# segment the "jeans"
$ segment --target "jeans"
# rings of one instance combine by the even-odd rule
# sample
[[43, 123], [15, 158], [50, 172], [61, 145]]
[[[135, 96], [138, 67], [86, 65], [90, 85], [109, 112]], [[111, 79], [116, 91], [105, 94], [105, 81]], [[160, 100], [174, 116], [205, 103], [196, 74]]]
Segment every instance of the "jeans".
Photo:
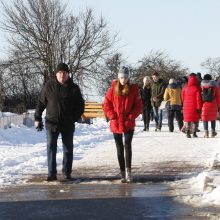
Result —
[[57, 173], [56, 163], [57, 143], [57, 142], [59, 134], [60, 132], [62, 137], [63, 151], [63, 170], [62, 168], [63, 173], [67, 175], [71, 174], [72, 170], [73, 154], [73, 130], [64, 131], [58, 132], [56, 132], [48, 130], [46, 131], [47, 137], [47, 151], [48, 171], [48, 176], [56, 175]]
[[[122, 134], [114, 133], [113, 134], [115, 140], [117, 151], [118, 160], [120, 168], [121, 171], [125, 171], [125, 166], [126, 164], [126, 168], [131, 168], [132, 152], [131, 144], [134, 132], [134, 130], [132, 130], [124, 134], [124, 141], [125, 143], [123, 144]], [[124, 148], [125, 150], [125, 158], [124, 155]]]
[[[216, 123], [216, 121], [214, 120], [212, 121], [211, 122], [211, 130], [214, 131], [215, 131]], [[207, 131], [208, 131], [208, 121], [203, 121], [204, 130]]]
[[153, 107], [154, 116], [156, 124], [156, 128], [157, 128], [161, 129], [162, 125], [163, 114], [162, 113], [162, 109], [161, 109], [158, 107]]

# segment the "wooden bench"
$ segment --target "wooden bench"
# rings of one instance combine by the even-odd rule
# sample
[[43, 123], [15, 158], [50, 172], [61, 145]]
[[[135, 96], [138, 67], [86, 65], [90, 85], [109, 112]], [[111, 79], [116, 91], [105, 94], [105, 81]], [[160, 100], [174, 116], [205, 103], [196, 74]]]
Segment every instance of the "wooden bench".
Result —
[[85, 102], [85, 106], [83, 115], [81, 116], [83, 121], [87, 120], [85, 119], [101, 118], [106, 118], [103, 110], [103, 105], [102, 103], [94, 102]]

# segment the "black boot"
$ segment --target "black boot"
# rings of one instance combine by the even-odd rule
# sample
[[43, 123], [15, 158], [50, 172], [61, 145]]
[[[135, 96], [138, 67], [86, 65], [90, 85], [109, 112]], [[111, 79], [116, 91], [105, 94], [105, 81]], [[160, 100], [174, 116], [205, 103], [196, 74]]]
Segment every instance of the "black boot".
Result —
[[218, 133], [214, 130], [212, 130], [211, 135], [212, 138], [216, 136], [217, 134]]
[[187, 130], [186, 135], [187, 138], [191, 138], [190, 131], [191, 130]]
[[196, 133], [197, 132], [193, 132], [193, 137], [198, 137]]

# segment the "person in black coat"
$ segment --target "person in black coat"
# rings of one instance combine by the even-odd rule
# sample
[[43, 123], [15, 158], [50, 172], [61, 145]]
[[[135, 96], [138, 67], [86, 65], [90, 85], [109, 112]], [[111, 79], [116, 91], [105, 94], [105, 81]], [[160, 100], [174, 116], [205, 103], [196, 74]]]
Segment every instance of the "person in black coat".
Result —
[[75, 124], [80, 118], [84, 111], [84, 101], [80, 89], [72, 80], [69, 76], [69, 70], [68, 65], [64, 63], [60, 63], [57, 67], [56, 73], [56, 77], [47, 81], [42, 90], [36, 107], [35, 116], [35, 126], [38, 130], [42, 130], [43, 125], [42, 120], [42, 113], [46, 108], [46, 115], [45, 119], [47, 139], [47, 150], [48, 170], [48, 174], [47, 181], [53, 181], [57, 180], [56, 158], [57, 148], [57, 140], [60, 133], [62, 137], [63, 149], [63, 167], [62, 171], [65, 176], [65, 179], [71, 179], [72, 166], [73, 158], [73, 137], [75, 129]]
[[151, 116], [152, 107], [151, 102], [151, 85], [152, 81], [150, 77], [149, 76], [145, 76], [143, 80], [143, 86], [140, 91], [141, 91], [141, 95], [143, 106], [143, 113], [144, 129], [142, 130], [146, 131], [149, 131], [149, 127]]

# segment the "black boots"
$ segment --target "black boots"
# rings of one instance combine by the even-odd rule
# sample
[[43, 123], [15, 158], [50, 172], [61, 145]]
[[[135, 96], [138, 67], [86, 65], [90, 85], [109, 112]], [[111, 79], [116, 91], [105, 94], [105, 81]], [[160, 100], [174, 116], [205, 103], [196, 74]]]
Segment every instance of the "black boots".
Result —
[[187, 130], [186, 132], [186, 136], [187, 138], [191, 138], [190, 131], [191, 130]]
[[193, 137], [198, 137], [196, 133], [197, 132], [193, 132]]
[[212, 139], [213, 138], [217, 135], [217, 132], [214, 130], [212, 130], [211, 135]]

